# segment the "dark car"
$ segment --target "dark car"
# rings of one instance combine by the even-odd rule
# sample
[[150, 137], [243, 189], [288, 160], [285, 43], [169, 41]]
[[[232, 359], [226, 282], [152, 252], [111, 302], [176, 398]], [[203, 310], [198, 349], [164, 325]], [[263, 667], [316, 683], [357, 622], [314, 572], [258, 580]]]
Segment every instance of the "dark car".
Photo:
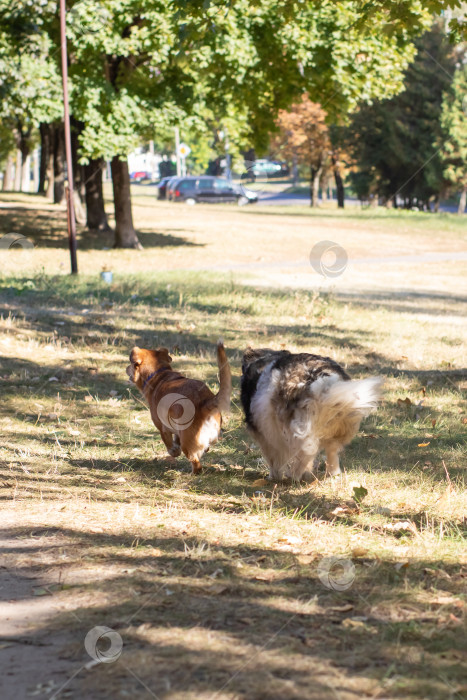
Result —
[[189, 176], [184, 178], [180, 176], [176, 175], [170, 178], [166, 186], [166, 199], [173, 200], [174, 196], [175, 186], [179, 181], [183, 179], [188, 180], [192, 179], [195, 180], [197, 179]]
[[201, 176], [197, 177], [190, 177], [180, 178], [170, 185], [170, 189], [169, 198], [174, 201], [184, 202], [188, 204], [203, 203], [225, 203], [234, 202], [241, 206], [250, 203], [257, 202], [258, 198], [255, 192], [253, 192], [243, 187], [238, 186], [224, 178], [209, 176]]
[[161, 179], [157, 185], [158, 189], [158, 198], [159, 200], [163, 200], [167, 198], [167, 187], [169, 182], [173, 177], [174, 176], [169, 176]]

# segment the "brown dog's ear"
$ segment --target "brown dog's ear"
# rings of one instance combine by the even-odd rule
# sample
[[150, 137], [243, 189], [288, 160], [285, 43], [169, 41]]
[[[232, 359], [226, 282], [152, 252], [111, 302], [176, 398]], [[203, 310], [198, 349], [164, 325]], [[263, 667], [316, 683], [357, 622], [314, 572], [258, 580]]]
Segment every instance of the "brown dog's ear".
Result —
[[135, 367], [139, 367], [141, 365], [142, 361], [140, 357], [140, 348], [136, 345], [131, 351], [129, 357], [130, 361]]
[[164, 347], [160, 348], [157, 351], [160, 356], [161, 360], [166, 362], [171, 363], [173, 360], [169, 353], [168, 349]]

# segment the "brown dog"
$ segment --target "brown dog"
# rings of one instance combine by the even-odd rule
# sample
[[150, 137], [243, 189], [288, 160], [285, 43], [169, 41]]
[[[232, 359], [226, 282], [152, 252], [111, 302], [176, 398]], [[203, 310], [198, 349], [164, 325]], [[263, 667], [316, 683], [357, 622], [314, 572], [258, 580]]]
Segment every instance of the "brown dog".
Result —
[[159, 431], [170, 456], [176, 458], [182, 451], [192, 464], [192, 473], [197, 475], [201, 470], [200, 458], [218, 438], [222, 422], [221, 411], [227, 411], [230, 405], [231, 385], [231, 373], [223, 343], [219, 341], [217, 345], [217, 358], [220, 380], [220, 389], [216, 396], [202, 381], [187, 378], [171, 369], [172, 360], [166, 347], [150, 350], [134, 347], [130, 354], [130, 364], [126, 370], [129, 377], [141, 391], [149, 404], [152, 420]]

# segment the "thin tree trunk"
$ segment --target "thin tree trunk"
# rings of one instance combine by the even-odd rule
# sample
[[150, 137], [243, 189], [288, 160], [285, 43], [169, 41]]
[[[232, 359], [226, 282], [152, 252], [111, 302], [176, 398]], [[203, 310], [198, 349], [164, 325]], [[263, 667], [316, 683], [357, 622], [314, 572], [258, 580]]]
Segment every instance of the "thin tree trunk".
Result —
[[344, 208], [345, 204], [345, 191], [342, 177], [341, 172], [341, 167], [339, 161], [335, 152], [331, 153], [331, 158], [333, 169], [334, 177], [336, 185], [337, 200], [338, 208]]
[[315, 207], [319, 206], [319, 187], [320, 179], [322, 171], [322, 164], [317, 168], [311, 165], [310, 172], [310, 206]]
[[460, 215], [464, 214], [467, 202], [467, 187], [464, 187], [464, 188], [461, 193], [458, 209], [457, 213]]
[[17, 148], [16, 151], [15, 170], [14, 189], [17, 193], [21, 191], [21, 186], [22, 164], [22, 157], [21, 152], [19, 148]]
[[13, 185], [14, 166], [13, 162], [13, 158], [10, 153], [7, 158], [2, 187], [3, 191], [8, 191], [12, 189]]
[[319, 184], [321, 184], [321, 200], [323, 204], [327, 202], [327, 182], [325, 181], [323, 181]]
[[299, 177], [297, 176], [299, 175], [298, 170], [298, 160], [296, 155], [294, 153], [293, 160], [292, 170], [293, 186], [295, 187], [297, 186]]
[[114, 198], [115, 220], [116, 224], [115, 231], [115, 247], [142, 249], [133, 225], [130, 187], [130, 183], [127, 159], [121, 161], [119, 156], [114, 156], [111, 162], [112, 181]]
[[38, 193], [46, 195], [46, 182], [51, 179], [51, 171], [53, 168], [52, 132], [53, 128], [51, 124], [45, 123], [41, 123], [39, 128], [41, 141], [40, 154], [39, 179]]
[[25, 148], [22, 152], [21, 177], [21, 192], [30, 192], [30, 158], [29, 149]]
[[65, 170], [64, 147], [64, 128], [62, 123], [54, 128], [54, 147], [53, 151], [54, 157], [54, 184], [53, 195], [54, 203], [61, 204], [65, 202]]
[[89, 229], [105, 231], [110, 230], [104, 206], [103, 189], [103, 170], [105, 163], [103, 159], [90, 160], [90, 162], [84, 167], [85, 183], [86, 224]]
[[84, 127], [83, 123], [71, 116], [71, 147], [72, 153], [73, 185], [74, 209], [76, 222], [82, 225], [86, 224], [85, 197], [85, 183], [84, 166], [79, 163], [79, 142], [78, 138]]

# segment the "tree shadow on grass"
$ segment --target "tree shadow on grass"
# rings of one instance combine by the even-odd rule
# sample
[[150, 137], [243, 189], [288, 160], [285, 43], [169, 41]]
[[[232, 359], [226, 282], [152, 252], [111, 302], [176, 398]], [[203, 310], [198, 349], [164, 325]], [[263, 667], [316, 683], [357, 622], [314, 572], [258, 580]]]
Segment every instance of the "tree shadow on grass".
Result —
[[[26, 236], [36, 247], [59, 249], [69, 249], [66, 218], [66, 212], [62, 210], [42, 209], [38, 206], [36, 210], [18, 205], [13, 208], [4, 209], [0, 208], [0, 231], [5, 233], [14, 232]], [[144, 247], [198, 247], [205, 244], [191, 242], [183, 236], [172, 234], [176, 229], [164, 229], [164, 233], [159, 233], [145, 229], [138, 229], [137, 233]], [[110, 249], [114, 247], [115, 235], [112, 230], [105, 231], [91, 230], [77, 224], [77, 234], [78, 246], [80, 250], [95, 250]]]
[[[318, 576], [319, 555], [304, 564], [298, 554], [259, 544], [219, 544], [216, 533], [200, 537], [174, 534], [169, 520], [164, 530], [150, 531], [136, 542], [130, 526], [121, 533], [93, 533], [59, 525], [49, 528], [15, 527], [2, 531], [9, 543], [17, 539], [18, 546], [10, 544], [4, 549], [7, 572], [19, 578], [33, 574], [39, 586], [54, 584], [60, 569], [60, 580], [72, 588], [51, 593], [53, 601], [62, 602], [63, 611], [54, 612], [49, 620], [32, 626], [22, 637], [33, 646], [47, 640], [44, 670], [57, 653], [69, 660], [70, 689], [98, 699], [122, 693], [137, 698], [148, 690], [158, 698], [189, 697], [227, 698], [233, 694], [242, 700], [297, 700], [304, 697], [317, 700], [339, 697], [349, 700], [377, 694], [395, 698], [442, 699], [450, 686], [451, 698], [460, 700], [463, 674], [461, 663], [465, 639], [459, 615], [459, 597], [464, 589], [462, 566], [427, 557], [400, 571], [392, 559], [353, 559], [353, 580], [341, 592], [325, 586]], [[121, 659], [113, 664], [102, 664], [90, 674], [80, 671], [89, 658], [82, 645], [87, 634], [95, 625], [105, 625], [119, 634], [124, 644]], [[85, 561], [93, 564], [77, 575]]]

